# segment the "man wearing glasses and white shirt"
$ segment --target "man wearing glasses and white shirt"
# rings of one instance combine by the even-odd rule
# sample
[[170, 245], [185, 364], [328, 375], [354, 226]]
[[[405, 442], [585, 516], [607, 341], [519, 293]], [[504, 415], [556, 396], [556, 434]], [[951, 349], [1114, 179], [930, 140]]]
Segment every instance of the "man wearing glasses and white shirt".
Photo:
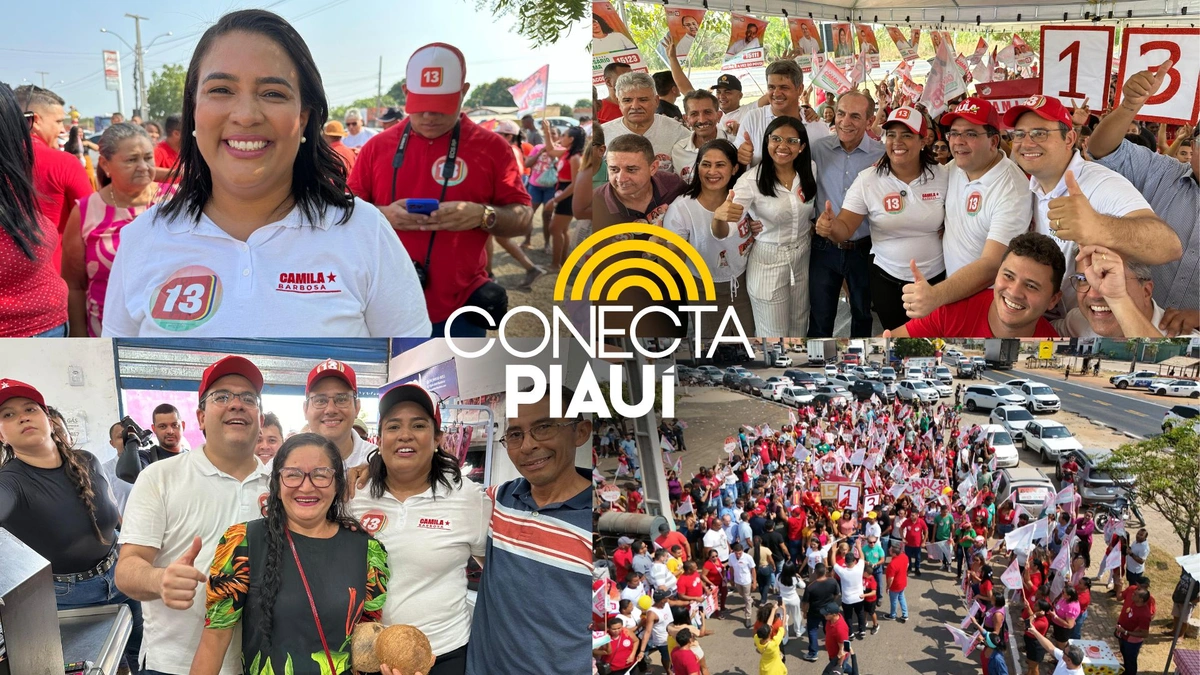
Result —
[[342, 140], [343, 145], [356, 150], [361, 147], [377, 133], [375, 130], [366, 128], [360, 115], [357, 110], [352, 109], [345, 115], [345, 125], [347, 134]]
[[353, 424], [361, 409], [361, 403], [358, 398], [355, 372], [349, 365], [333, 359], [327, 359], [312, 369], [307, 380], [304, 410], [309, 429], [333, 442], [338, 448], [347, 470], [367, 463], [367, 454], [378, 447], [362, 439], [353, 429]]
[[[143, 603], [144, 635], [138, 666], [146, 674], [188, 675], [205, 626], [204, 591], [196, 603], [197, 587], [204, 582], [222, 534], [229, 526], [261, 517], [271, 475], [254, 453], [262, 419], [261, 405], [262, 375], [255, 365], [241, 356], [226, 356], [207, 368], [201, 377], [197, 420], [207, 442], [199, 449], [153, 463], [141, 473], [129, 497], [118, 542], [122, 546], [114, 577], [117, 587], [128, 596]], [[230, 649], [222, 663], [221, 675], [241, 673], [240, 650]]]

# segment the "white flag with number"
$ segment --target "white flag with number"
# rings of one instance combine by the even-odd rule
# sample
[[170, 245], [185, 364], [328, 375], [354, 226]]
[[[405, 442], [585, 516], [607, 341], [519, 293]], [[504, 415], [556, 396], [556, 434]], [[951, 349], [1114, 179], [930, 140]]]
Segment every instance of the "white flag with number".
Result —
[[1073, 503], [1075, 498], [1075, 490], [1074, 485], [1068, 485], [1058, 493], [1054, 503], [1062, 505]]
[[1015, 557], [1010, 565], [1000, 577], [1006, 588], [1013, 590], [1020, 590], [1023, 586], [1023, 579]]
[[1112, 551], [1107, 555], [1102, 564], [1101, 569], [1101, 574], [1109, 570], [1114, 570], [1120, 567], [1122, 556], [1120, 544], [1113, 547]]

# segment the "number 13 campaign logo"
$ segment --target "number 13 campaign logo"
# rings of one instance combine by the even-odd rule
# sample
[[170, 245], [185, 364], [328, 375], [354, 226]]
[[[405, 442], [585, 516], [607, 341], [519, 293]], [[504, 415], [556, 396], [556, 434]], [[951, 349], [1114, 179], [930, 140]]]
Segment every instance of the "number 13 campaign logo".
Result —
[[152, 293], [150, 300], [150, 316], [159, 326], [168, 331], [183, 332], [199, 327], [212, 317], [220, 305], [222, 290], [220, 279], [212, 269], [201, 266], [189, 266], [175, 272]]

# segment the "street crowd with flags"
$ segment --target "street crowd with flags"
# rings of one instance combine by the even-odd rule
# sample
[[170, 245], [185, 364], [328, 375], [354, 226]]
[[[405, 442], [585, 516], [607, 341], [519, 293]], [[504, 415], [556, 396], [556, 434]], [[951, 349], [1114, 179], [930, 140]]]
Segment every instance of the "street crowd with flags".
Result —
[[[865, 401], [836, 401], [789, 411], [790, 422], [777, 431], [766, 424], [742, 426], [724, 440], [726, 459], [697, 471], [685, 483], [673, 477], [667, 481], [676, 528], [662, 525], [653, 541], [620, 536], [614, 548], [597, 545], [594, 609], [598, 669], [610, 673], [643, 672], [656, 652], [668, 673], [708, 673], [701, 644], [715, 621], [740, 620], [753, 629], [762, 673], [786, 673], [781, 651], [789, 640], [807, 638], [806, 661], [817, 661], [822, 641], [832, 672], [856, 673], [852, 642], [879, 633], [881, 619], [906, 624], [908, 577], [954, 572], [961, 592], [960, 621], [944, 624], [952, 640], [989, 675], [1008, 675], [1011, 661], [1024, 658], [1027, 673], [1060, 660], [1070, 673], [1082, 666], [1083, 648], [1068, 642], [1080, 639], [1094, 583], [1111, 584], [1123, 604], [1117, 635], [1127, 668], [1148, 629], [1153, 605], [1140, 570], [1146, 555], [1144, 530], [1132, 541], [1120, 520], [1111, 517], [1100, 528], [1067, 475], [1059, 491], [1049, 487], [1040, 505], [996, 494], [1002, 483], [995, 452], [981, 426], [964, 424], [957, 405], [884, 403], [876, 397]], [[645, 499], [639, 487], [621, 489], [597, 470], [597, 516], [614, 509], [639, 512]], [[666, 435], [660, 438], [666, 474], [678, 476], [683, 464]], [[1094, 535], [1101, 535], [1099, 577], [1089, 579]], [[1092, 649], [1113, 651], [1098, 641]]]

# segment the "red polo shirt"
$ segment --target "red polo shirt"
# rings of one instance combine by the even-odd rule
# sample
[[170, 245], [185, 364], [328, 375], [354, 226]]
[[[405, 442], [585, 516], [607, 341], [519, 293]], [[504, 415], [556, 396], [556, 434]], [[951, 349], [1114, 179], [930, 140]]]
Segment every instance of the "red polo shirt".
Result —
[[675, 545], [680, 545], [683, 551], [681, 559], [686, 562], [689, 558], [689, 551], [690, 545], [685, 535], [684, 535], [676, 529], [658, 537], [655, 541], [658, 545], [670, 551], [671, 547]]
[[691, 574], [684, 574], [679, 577], [677, 581], [677, 594], [691, 598], [702, 598], [704, 595], [704, 586], [699, 572]]
[[849, 627], [842, 616], [838, 614], [831, 619], [827, 619], [825, 627], [825, 638], [827, 653], [831, 660], [835, 660], [838, 656], [843, 642], [849, 639]]
[[52, 261], [55, 272], [61, 272], [61, 236], [69, 216], [77, 201], [93, 192], [91, 183], [83, 166], [76, 156], [48, 146], [40, 137], [31, 136], [33, 140], [34, 158], [34, 186], [38, 196], [38, 207], [55, 227], [59, 236], [52, 254]]
[[[531, 200], [523, 185], [521, 170], [508, 143], [499, 135], [483, 129], [462, 114], [455, 175], [448, 183], [445, 201], [465, 201], [495, 206], [530, 205]], [[428, 269], [430, 282], [425, 297], [431, 321], [435, 323], [445, 321], [453, 311], [464, 305], [471, 293], [487, 282], [485, 246], [490, 234], [479, 228], [459, 232], [437, 231]], [[361, 148], [347, 185], [355, 195], [377, 206], [392, 204], [392, 163], [403, 131], [409, 127], [406, 120], [377, 135]], [[410, 134], [403, 165], [397, 173], [395, 199], [421, 198], [439, 199], [442, 187], [442, 169], [449, 148], [451, 133], [430, 141], [415, 133]], [[398, 235], [412, 260], [424, 264], [432, 232], [397, 231]]]

